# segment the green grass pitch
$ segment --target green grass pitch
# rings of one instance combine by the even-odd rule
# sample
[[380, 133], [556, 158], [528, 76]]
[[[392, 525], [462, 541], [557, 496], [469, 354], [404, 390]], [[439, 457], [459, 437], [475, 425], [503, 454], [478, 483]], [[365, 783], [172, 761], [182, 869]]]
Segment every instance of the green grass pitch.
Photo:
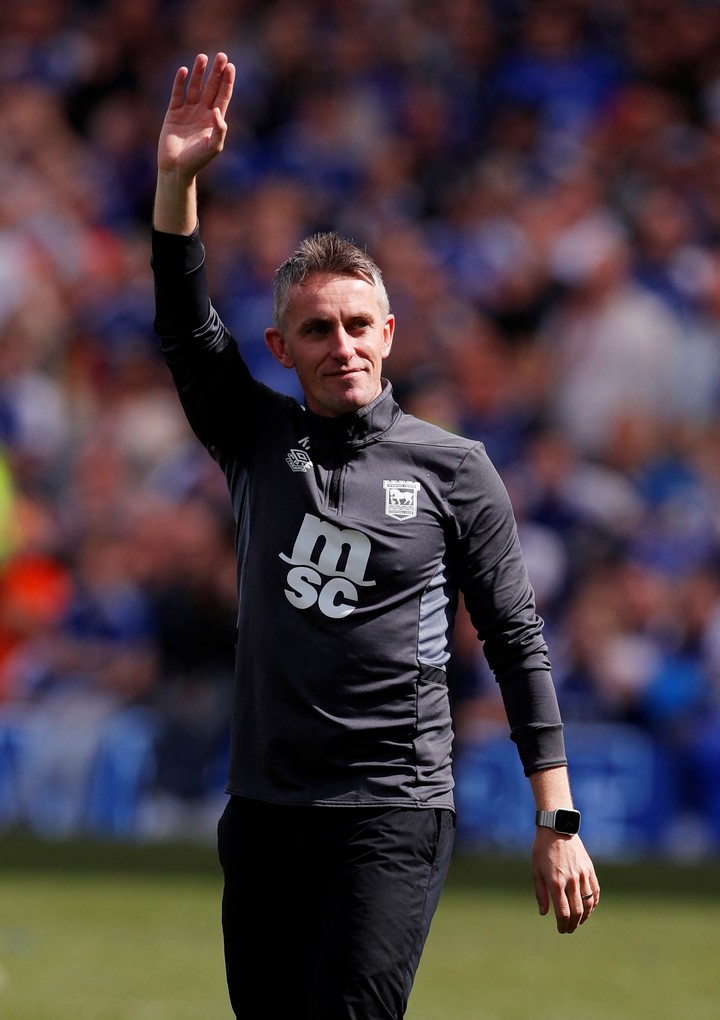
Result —
[[[557, 936], [551, 919], [538, 917], [526, 862], [457, 858], [428, 942], [407, 1016], [409, 1020], [678, 1020], [716, 1020], [720, 1015], [720, 969], [718, 962], [720, 919], [720, 865], [671, 867], [654, 864], [600, 866], [603, 900], [592, 921], [572, 936]], [[0, 1016], [5, 1020], [231, 1020], [225, 993], [219, 925], [220, 876], [211, 849], [196, 847], [141, 847], [47, 844], [0, 838]]]

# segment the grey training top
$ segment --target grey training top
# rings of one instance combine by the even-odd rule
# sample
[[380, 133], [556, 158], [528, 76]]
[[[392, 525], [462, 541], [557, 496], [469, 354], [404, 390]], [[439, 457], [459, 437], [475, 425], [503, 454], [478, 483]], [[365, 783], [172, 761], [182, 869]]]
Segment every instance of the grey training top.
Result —
[[386, 381], [380, 396], [359, 411], [335, 420], [316, 416], [295, 400], [254, 381], [208, 298], [203, 249], [196, 231], [190, 238], [153, 233], [157, 310], [155, 326], [190, 425], [225, 473], [237, 523], [239, 616], [237, 661], [228, 793], [286, 804], [452, 807], [452, 726], [445, 672], [458, 591], [462, 591], [489, 663], [501, 688], [511, 730], [526, 773], [565, 763], [562, 730], [546, 649], [507, 493], [482, 446], [401, 412]]

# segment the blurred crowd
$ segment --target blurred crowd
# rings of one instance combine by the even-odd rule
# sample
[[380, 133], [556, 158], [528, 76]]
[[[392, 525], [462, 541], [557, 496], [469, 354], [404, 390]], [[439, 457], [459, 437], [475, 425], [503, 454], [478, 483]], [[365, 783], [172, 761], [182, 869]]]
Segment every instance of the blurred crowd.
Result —
[[[366, 246], [382, 266], [399, 328], [387, 372], [404, 409], [484, 442], [509, 488], [550, 648], [565, 721], [622, 723], [650, 734], [672, 761], [679, 800], [720, 847], [720, 342], [720, 3], [711, 0], [16, 0], [0, 10], [0, 716], [21, 722], [22, 809], [41, 830], [71, 831], [87, 806], [76, 794], [108, 732], [122, 720], [151, 747], [149, 833], [166, 831], [221, 791], [234, 639], [235, 592], [233, 526], [222, 476], [188, 430], [155, 345], [149, 243], [157, 137], [176, 67], [222, 48], [238, 68], [226, 150], [201, 181], [201, 223], [215, 305], [239, 341], [255, 375], [290, 393], [294, 381], [265, 351], [262, 329], [271, 322], [271, 273], [307, 233], [333, 228]], [[460, 614], [452, 672], [459, 740], [478, 740], [501, 723], [497, 696], [476, 638]]]

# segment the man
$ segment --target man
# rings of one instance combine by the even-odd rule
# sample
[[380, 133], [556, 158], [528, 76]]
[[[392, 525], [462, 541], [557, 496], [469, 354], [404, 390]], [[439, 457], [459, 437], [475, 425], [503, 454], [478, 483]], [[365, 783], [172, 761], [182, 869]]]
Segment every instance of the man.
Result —
[[503, 693], [511, 729], [541, 815], [533, 852], [533, 874], [541, 914], [553, 904], [559, 932], [572, 932], [589, 917], [600, 896], [593, 866], [578, 836], [568, 781], [559, 715], [544, 643], [506, 492], [481, 446], [401, 413], [380, 370], [391, 348], [395, 324], [379, 270], [365, 253], [333, 233], [310, 238], [276, 273], [274, 325], [266, 330], [266, 344], [280, 364], [298, 373], [305, 406], [254, 381], [209, 301], [197, 228], [196, 176], [223, 148], [235, 68], [219, 53], [208, 73], [205, 55], [178, 71], [160, 138], [153, 240], [157, 303], [156, 328], [189, 421], [226, 475], [237, 522], [239, 604], [237, 670], [227, 808], [219, 825], [219, 850], [224, 873], [223, 926], [231, 1003], [237, 1017], [277, 1016], [319, 1020], [401, 1018], [448, 865], [454, 830], [451, 765], [451, 728], [445, 670], [457, 591], [463, 594]]

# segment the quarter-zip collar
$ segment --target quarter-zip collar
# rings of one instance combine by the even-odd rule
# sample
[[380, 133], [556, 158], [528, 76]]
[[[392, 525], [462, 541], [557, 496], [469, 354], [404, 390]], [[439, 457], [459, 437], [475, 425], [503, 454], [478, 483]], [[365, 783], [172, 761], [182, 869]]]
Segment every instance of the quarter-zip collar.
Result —
[[305, 412], [311, 444], [316, 453], [334, 453], [342, 449], [358, 448], [372, 443], [387, 431], [401, 412], [392, 395], [392, 386], [387, 380], [382, 379], [382, 392], [369, 404], [355, 411], [337, 418], [331, 418], [318, 415], [306, 409]]

